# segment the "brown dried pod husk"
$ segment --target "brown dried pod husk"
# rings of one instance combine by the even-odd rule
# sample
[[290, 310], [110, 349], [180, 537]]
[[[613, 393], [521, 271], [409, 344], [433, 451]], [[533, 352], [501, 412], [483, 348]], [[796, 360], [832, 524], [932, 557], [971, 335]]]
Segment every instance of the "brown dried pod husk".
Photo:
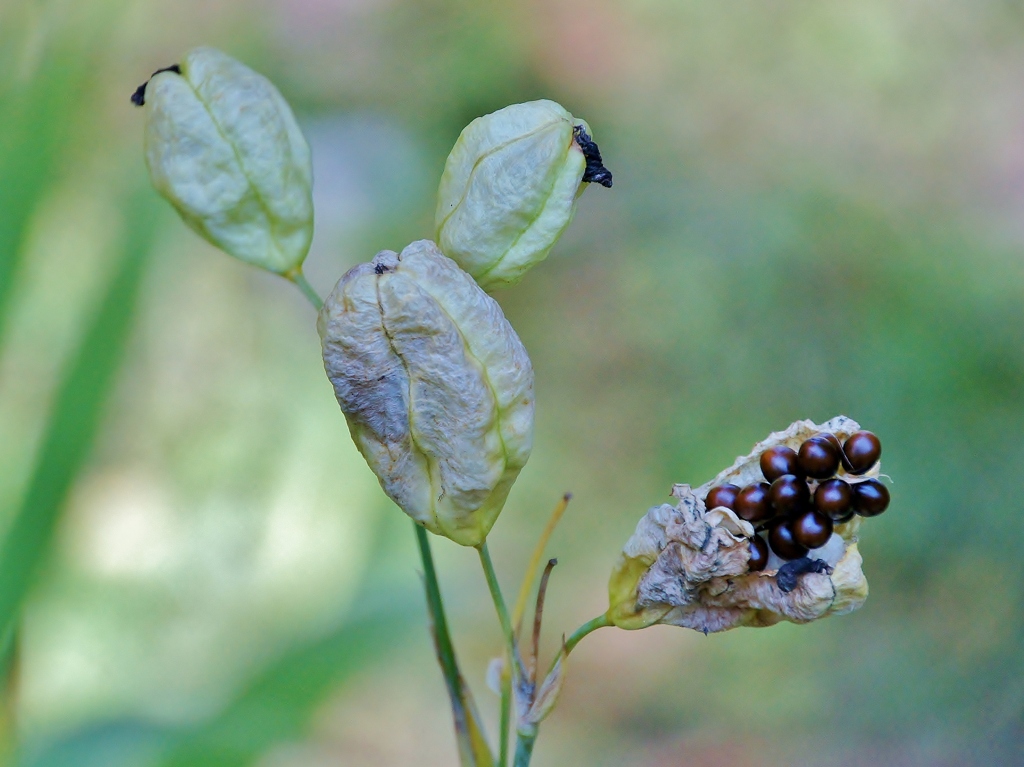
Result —
[[[823, 617], [851, 612], [863, 604], [869, 591], [857, 545], [860, 518], [856, 515], [846, 523], [837, 524], [830, 540], [807, 555], [828, 565], [824, 572], [808, 572], [798, 576], [794, 589], [784, 592], [776, 579], [783, 562], [773, 552], [764, 571], [748, 572], [749, 537], [755, 534], [753, 526], [725, 507], [706, 509], [703, 500], [711, 488], [728, 482], [741, 487], [764, 480], [758, 463], [762, 451], [781, 444], [797, 450], [802, 442], [815, 434], [832, 433], [842, 440], [860, 429], [859, 424], [842, 415], [818, 425], [808, 420], [796, 422], [783, 431], [773, 433], [712, 480], [693, 490], [689, 485], [676, 485], [671, 493], [679, 502], [654, 507], [641, 519], [615, 565], [609, 583], [609, 621], [622, 628], [636, 629], [659, 623], [682, 626], [709, 633], [745, 626], [764, 627], [783, 621], [806, 623]], [[878, 464], [861, 476], [850, 476], [840, 469], [837, 475], [851, 484], [879, 475]]]

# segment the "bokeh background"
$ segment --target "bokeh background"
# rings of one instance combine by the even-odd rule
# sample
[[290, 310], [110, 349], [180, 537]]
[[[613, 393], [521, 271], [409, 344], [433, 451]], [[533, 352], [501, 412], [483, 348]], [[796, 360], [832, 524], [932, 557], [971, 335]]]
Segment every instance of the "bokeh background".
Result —
[[[828, 3], [676, 0], [45, 0], [0, 2], [0, 515], [0, 608], [9, 609], [27, 589], [2, 706], [8, 763], [36, 767], [454, 765], [457, 760], [442, 678], [433, 660], [412, 533], [353, 448], [321, 366], [312, 310], [289, 284], [220, 255], [188, 230], [147, 185], [141, 154], [142, 114], [127, 101], [136, 85], [198, 43], [219, 46], [270, 77], [293, 105], [314, 149], [317, 231], [306, 273], [321, 294], [351, 265], [431, 234], [435, 187], [448, 150], [468, 120], [512, 102], [551, 97], [591, 123], [616, 186], [587, 190], [574, 223], [547, 261], [498, 298], [531, 353], [537, 373], [537, 446], [492, 534], [491, 547], [506, 593], [513, 594], [538, 532], [564, 490], [575, 497], [549, 551], [560, 559], [549, 588], [545, 647], [605, 609], [607, 572], [638, 518], [677, 482], [702, 483], [764, 436], [796, 419], [848, 414], [881, 436], [893, 507], [864, 526], [861, 547], [872, 592], [863, 610], [842, 618], [706, 637], [682, 629], [600, 630], [578, 647], [559, 708], [542, 727], [535, 765], [964, 765], [1024, 763], [1024, 395], [1024, 7], [1005, 0]], [[497, 704], [483, 677], [501, 641], [474, 553], [439, 539], [434, 545], [460, 659], [493, 735]]]

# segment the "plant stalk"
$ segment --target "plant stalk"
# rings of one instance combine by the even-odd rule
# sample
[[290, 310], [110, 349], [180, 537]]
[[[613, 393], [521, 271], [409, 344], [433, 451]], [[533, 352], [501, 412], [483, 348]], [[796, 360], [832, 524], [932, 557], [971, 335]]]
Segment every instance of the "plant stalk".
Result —
[[507, 655], [506, 664], [501, 677], [501, 731], [499, 735], [499, 766], [504, 767], [508, 764], [508, 735], [511, 718], [512, 698], [511, 686], [513, 678], [519, 678], [517, 667], [519, 661], [510, 618], [496, 575], [486, 542], [485, 541], [477, 547], [487, 583], [498, 616], [506, 646]]

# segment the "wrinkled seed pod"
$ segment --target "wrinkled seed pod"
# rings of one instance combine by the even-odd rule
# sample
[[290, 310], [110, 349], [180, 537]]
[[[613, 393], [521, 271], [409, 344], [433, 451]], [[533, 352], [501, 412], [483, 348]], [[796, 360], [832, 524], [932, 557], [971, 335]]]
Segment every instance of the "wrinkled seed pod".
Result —
[[204, 238], [231, 255], [266, 270], [288, 276], [298, 272], [309, 249], [313, 231], [312, 174], [310, 150], [286, 101], [267, 79], [217, 49], [203, 47], [190, 51], [177, 66], [158, 72], [136, 93], [135, 103], [145, 106], [146, 116], [144, 140], [146, 161], [153, 185], [175, 207], [185, 222]]
[[385, 491], [406, 513], [433, 531], [466, 546], [482, 543], [501, 509], [511, 486], [531, 452], [533, 425], [533, 372], [527, 353], [496, 302], [430, 241], [413, 242], [399, 254], [384, 250], [371, 261], [352, 268], [339, 282], [325, 304], [318, 321], [325, 366], [355, 441]]
[[519, 282], [527, 270], [544, 259], [574, 215], [577, 199], [587, 184], [588, 157], [598, 150], [589, 139], [590, 128], [554, 101], [544, 100], [512, 105], [474, 120], [463, 130], [449, 156], [439, 186], [435, 220], [439, 248], [475, 278], [482, 288], [489, 290]]
[[672, 490], [679, 503], [652, 507], [637, 525], [636, 529], [625, 545], [610, 577], [608, 619], [620, 628], [637, 629], [659, 622], [709, 632], [721, 631], [741, 626], [769, 626], [783, 620], [802, 623], [855, 610], [866, 600], [867, 590], [856, 535], [862, 520], [856, 515], [844, 524], [835, 524], [833, 533], [822, 547], [810, 550], [804, 566], [786, 571], [786, 587], [777, 579], [784, 561], [772, 552], [763, 570], [750, 570], [754, 525], [726, 508], [707, 509], [703, 501], [712, 488], [731, 483], [745, 489], [762, 481], [759, 459], [764, 451], [780, 445], [794, 450], [813, 435], [829, 431], [844, 439], [861, 428], [853, 420], [840, 416], [820, 425], [804, 420], [771, 435], [706, 484], [693, 489], [679, 484]]

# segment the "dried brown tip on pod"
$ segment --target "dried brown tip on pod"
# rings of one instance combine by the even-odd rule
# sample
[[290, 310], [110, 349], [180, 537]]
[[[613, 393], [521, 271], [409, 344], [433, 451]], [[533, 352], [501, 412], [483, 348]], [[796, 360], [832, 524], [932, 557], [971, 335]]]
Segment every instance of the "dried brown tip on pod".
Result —
[[[777, 517], [766, 526], [775, 534], [774, 546], [769, 542], [768, 560], [761, 570], [759, 554], [767, 536], [757, 534], [765, 517], [774, 518], [776, 510], [762, 506], [767, 485], [760, 465], [764, 452], [781, 446], [795, 452], [811, 437], [833, 434], [839, 446], [861, 427], [849, 418], [839, 416], [821, 424], [803, 420], [771, 435], [708, 482], [696, 488], [678, 484], [672, 492], [679, 502], [650, 508], [624, 547], [610, 579], [608, 619], [617, 626], [634, 630], [657, 622], [711, 632], [743, 626], [769, 626], [781, 621], [802, 623], [855, 610], [866, 600], [867, 586], [857, 545], [860, 515], [838, 525], [808, 504], [802, 511], [808, 519]], [[703, 503], [712, 489], [728, 484], [742, 488], [732, 510], [721, 507], [709, 509]], [[801, 544], [792, 525], [802, 520], [800, 536], [807, 545], [825, 541], [814, 549]], [[758, 502], [744, 507], [745, 494], [752, 494]], [[877, 476], [877, 463], [870, 473]], [[826, 538], [829, 524], [834, 528]]]
[[709, 491], [705, 499], [705, 505], [708, 510], [721, 506], [726, 508], [733, 509], [738, 495], [741, 489], [735, 485], [726, 483], [728, 484], [713, 488]]

